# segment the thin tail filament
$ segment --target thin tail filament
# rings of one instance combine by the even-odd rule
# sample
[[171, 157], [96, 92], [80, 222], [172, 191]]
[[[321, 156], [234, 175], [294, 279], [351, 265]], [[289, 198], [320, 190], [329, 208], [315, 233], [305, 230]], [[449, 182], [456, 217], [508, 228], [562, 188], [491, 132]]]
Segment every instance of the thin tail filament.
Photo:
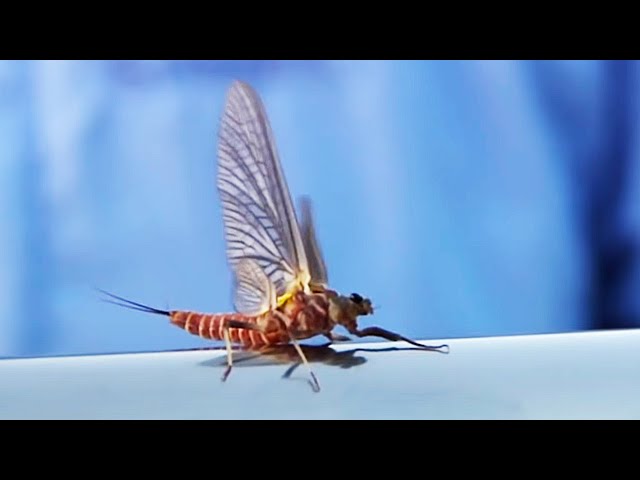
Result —
[[127, 299], [116, 295], [101, 289], [96, 289], [101, 293], [111, 298], [112, 299], [103, 299], [103, 301], [126, 308], [143, 312], [156, 314], [166, 316], [171, 316], [171, 312], [166, 310], [162, 310]]

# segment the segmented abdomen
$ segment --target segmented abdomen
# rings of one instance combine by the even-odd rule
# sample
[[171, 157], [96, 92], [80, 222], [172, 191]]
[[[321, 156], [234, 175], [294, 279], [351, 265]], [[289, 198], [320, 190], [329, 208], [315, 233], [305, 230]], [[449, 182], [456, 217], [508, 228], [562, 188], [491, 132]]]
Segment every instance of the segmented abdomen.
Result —
[[[175, 311], [171, 313], [171, 322], [175, 325], [186, 330], [188, 332], [206, 339], [220, 340], [224, 340], [224, 326], [226, 322], [231, 321], [241, 322], [257, 326], [257, 317], [246, 316], [241, 314], [205, 314], [196, 312], [184, 311]], [[275, 331], [264, 333], [254, 329], [246, 328], [228, 327], [230, 341], [236, 344], [240, 344], [248, 348], [257, 348], [269, 345], [274, 345], [280, 343], [285, 343], [289, 340], [285, 332]]]
[[[231, 343], [240, 344], [248, 348], [258, 348], [266, 346], [289, 343], [291, 339], [287, 329], [298, 339], [304, 339], [330, 331], [333, 326], [330, 321], [328, 315], [329, 306], [328, 293], [307, 295], [300, 291], [280, 309], [271, 311], [259, 316], [250, 316], [237, 313], [209, 314], [187, 311], [176, 311], [170, 312], [171, 322], [175, 325], [203, 338], [224, 341], [224, 326], [230, 322], [240, 322], [255, 328], [243, 328], [236, 326], [228, 326], [229, 336]], [[257, 329], [258, 325], [265, 327], [262, 331]]]

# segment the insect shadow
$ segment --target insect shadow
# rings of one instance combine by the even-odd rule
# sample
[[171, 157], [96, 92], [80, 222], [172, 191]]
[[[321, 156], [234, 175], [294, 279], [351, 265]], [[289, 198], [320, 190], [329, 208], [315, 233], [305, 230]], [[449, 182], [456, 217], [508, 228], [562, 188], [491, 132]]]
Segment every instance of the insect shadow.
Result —
[[[310, 363], [320, 363], [331, 366], [335, 366], [346, 369], [362, 365], [367, 362], [367, 358], [356, 353], [380, 353], [400, 351], [424, 351], [424, 349], [413, 347], [397, 347], [375, 348], [358, 347], [347, 350], [338, 351], [331, 347], [332, 342], [320, 345], [299, 345]], [[281, 377], [288, 380], [294, 371], [302, 364], [300, 357], [293, 345], [279, 345], [269, 347], [258, 352], [254, 351], [235, 351], [233, 363], [235, 367], [261, 366], [291, 364]], [[227, 368], [226, 358], [222, 357], [199, 362], [201, 366]], [[447, 355], [449, 351], [433, 350], [438, 353]]]

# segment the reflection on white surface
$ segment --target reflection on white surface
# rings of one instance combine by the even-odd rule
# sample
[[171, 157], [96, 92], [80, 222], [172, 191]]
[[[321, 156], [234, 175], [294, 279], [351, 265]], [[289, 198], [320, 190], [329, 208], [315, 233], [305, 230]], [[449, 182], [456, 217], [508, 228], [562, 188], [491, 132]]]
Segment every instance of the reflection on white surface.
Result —
[[295, 368], [288, 378], [282, 378], [290, 369], [287, 356], [250, 358], [241, 353], [227, 383], [219, 381], [224, 365], [224, 351], [218, 350], [7, 360], [0, 361], [0, 418], [205, 419], [508, 419], [606, 418], [640, 419], [640, 348], [640, 330], [448, 340], [452, 352], [446, 355], [409, 349], [404, 344], [378, 343], [333, 345], [330, 349], [314, 349], [313, 366], [323, 390], [314, 394], [307, 383], [307, 372], [304, 367]]

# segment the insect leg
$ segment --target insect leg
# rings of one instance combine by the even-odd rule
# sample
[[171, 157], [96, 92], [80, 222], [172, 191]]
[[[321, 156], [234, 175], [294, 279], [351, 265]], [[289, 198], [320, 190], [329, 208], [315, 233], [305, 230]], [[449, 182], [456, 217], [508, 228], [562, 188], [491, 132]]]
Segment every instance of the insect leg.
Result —
[[312, 388], [315, 393], [320, 392], [320, 386], [318, 381], [298, 342], [290, 332], [289, 334], [293, 344], [306, 367], [307, 367], [310, 375], [314, 382], [310, 382]]
[[[449, 346], [445, 344], [437, 346], [430, 346], [421, 344], [395, 333], [378, 327], [368, 327], [362, 330], [355, 328], [348, 330], [353, 334], [359, 337], [372, 336], [380, 337], [392, 341], [403, 341], [429, 351], [437, 351], [443, 353], [449, 353]], [[446, 349], [446, 351], [442, 350]]]
[[224, 372], [221, 379], [224, 383], [231, 371], [233, 364], [231, 343], [229, 333], [229, 328], [225, 321], [225, 325], [223, 327], [223, 331], [227, 352], [227, 367]]
[[[320, 386], [318, 381], [306, 357], [294, 335], [279, 315], [275, 315], [274, 314], [274, 318], [277, 318], [281, 326], [288, 334], [291, 341], [302, 361], [306, 366], [313, 381], [309, 382], [311, 386], [313, 391], [317, 393], [320, 391]], [[275, 311], [276, 314], [281, 312]]]
[[232, 350], [229, 333], [229, 328], [260, 330], [260, 328], [256, 325], [251, 323], [235, 320], [229, 320], [225, 319], [223, 326], [223, 332], [226, 345], [227, 353], [227, 367], [221, 378], [223, 382], [227, 379], [233, 367]]

